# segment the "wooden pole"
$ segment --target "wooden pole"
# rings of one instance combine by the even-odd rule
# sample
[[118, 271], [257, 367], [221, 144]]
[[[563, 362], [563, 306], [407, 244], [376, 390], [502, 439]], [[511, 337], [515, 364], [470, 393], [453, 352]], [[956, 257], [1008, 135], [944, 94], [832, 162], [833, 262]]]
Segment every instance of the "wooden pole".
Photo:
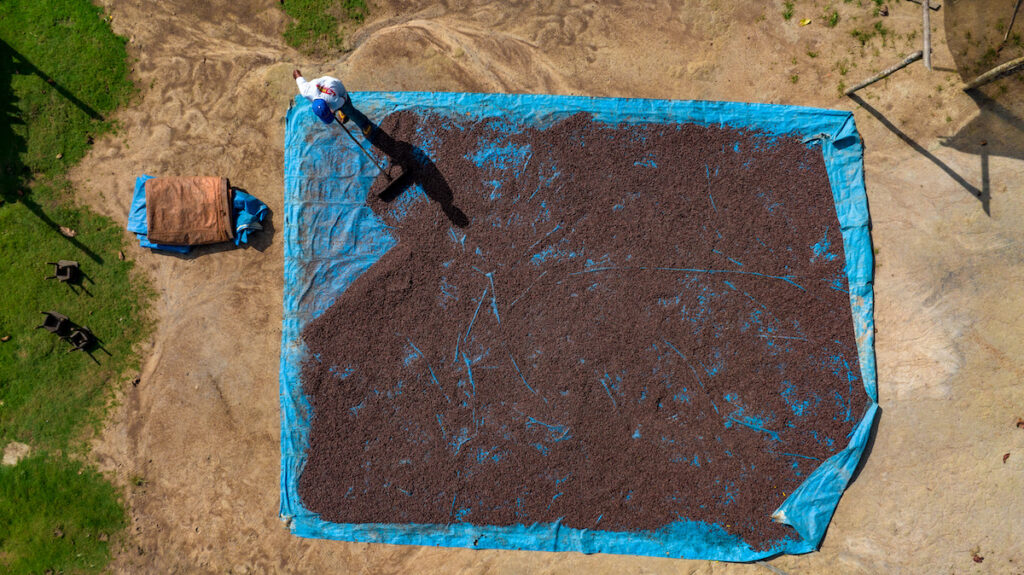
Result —
[[848, 96], [882, 79], [918, 60], [922, 59], [923, 55], [923, 51], [917, 51], [909, 56], [899, 63], [885, 70], [865, 81], [845, 91], [844, 95]]
[[922, 0], [923, 22], [923, 51], [925, 67], [930, 71], [932, 70], [931, 57], [931, 42], [930, 19], [930, 0]]
[[979, 76], [964, 86], [963, 90], [968, 91], [976, 89], [991, 82], [999, 79], [1024, 68], [1024, 56], [998, 66]]
[[1005, 44], [1008, 40], [1010, 34], [1017, 14], [1021, 5], [1022, 0], [1017, 0], [1012, 14], [1011, 19], [1005, 33], [1003, 43]]

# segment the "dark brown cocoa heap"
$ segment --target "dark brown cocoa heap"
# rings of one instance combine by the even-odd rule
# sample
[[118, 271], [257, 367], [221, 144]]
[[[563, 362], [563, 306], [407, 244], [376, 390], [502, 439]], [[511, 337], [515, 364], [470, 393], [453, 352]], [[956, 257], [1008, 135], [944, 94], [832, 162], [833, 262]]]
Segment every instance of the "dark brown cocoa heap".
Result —
[[769, 516], [822, 461], [842, 449], [865, 408], [844, 268], [842, 239], [820, 149], [809, 148], [798, 140], [718, 126], [683, 124], [612, 125], [579, 113], [543, 128], [512, 131], [502, 119], [477, 122], [406, 111], [387, 117], [375, 143], [419, 185], [395, 192], [381, 176], [369, 205], [394, 231], [398, 244], [336, 299], [336, 303], [302, 332], [310, 355], [302, 371], [303, 388], [313, 407], [309, 449], [298, 489], [305, 506], [331, 522], [506, 525], [557, 522], [572, 528], [618, 531], [655, 530], [680, 519], [715, 523], [759, 549], [796, 534], [792, 528], [772, 522]]

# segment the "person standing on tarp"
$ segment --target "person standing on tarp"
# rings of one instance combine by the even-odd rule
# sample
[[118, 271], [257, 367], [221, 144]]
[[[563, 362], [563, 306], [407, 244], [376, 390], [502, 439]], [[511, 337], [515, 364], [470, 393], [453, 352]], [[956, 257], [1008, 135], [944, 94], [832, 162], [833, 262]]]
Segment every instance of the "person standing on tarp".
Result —
[[341, 81], [331, 76], [324, 76], [311, 81], [305, 80], [300, 70], [295, 69], [292, 76], [296, 81], [300, 94], [311, 102], [314, 114], [325, 124], [329, 124], [336, 119], [342, 125], [351, 118], [361, 130], [365, 136], [369, 137], [373, 127], [365, 115], [356, 110], [352, 104], [348, 93]]

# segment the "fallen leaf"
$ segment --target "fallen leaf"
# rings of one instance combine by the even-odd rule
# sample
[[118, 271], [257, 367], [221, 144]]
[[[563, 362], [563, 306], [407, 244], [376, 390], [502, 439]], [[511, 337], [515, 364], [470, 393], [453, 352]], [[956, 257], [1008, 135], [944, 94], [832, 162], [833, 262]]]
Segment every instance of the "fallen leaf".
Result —
[[801, 26], [805, 26], [811, 23], [812, 19], [807, 18], [799, 20], [799, 25]]
[[1010, 456], [1010, 453], [1005, 453], [1002, 458], [1004, 465]]
[[118, 255], [119, 260], [123, 261], [125, 260], [125, 256], [124, 252], [119, 250]]
[[73, 238], [77, 235], [76, 231], [70, 228], [64, 226], [60, 226], [60, 233], [66, 237]]

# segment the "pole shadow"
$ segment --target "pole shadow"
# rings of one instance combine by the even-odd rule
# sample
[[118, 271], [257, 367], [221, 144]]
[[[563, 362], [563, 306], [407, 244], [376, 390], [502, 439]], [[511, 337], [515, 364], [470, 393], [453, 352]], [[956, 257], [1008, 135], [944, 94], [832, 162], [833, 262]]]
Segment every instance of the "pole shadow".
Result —
[[[1024, 160], [1024, 120], [1019, 112], [1008, 108], [979, 89], [967, 93], [978, 107], [978, 114], [954, 135], [941, 140], [941, 145], [966, 153], [976, 154], [980, 156], [982, 183], [982, 202], [988, 214], [992, 183], [990, 179], [989, 162], [991, 156], [998, 156]], [[1021, 110], [1024, 108], [1020, 103], [1011, 101], [1011, 105]]]
[[880, 123], [913, 149], [941, 169], [958, 184], [981, 201], [986, 214], [990, 215], [989, 207], [987, 199], [988, 193], [969, 182], [951, 167], [911, 138], [885, 117], [880, 111], [873, 107], [857, 95], [853, 94], [848, 97], [877, 119]]
[[21, 157], [27, 150], [26, 140], [14, 127], [25, 126], [12, 85], [13, 75], [33, 74], [39, 77], [70, 102], [95, 120], [105, 120], [101, 115], [29, 61], [4, 41], [0, 39], [0, 112], [3, 116], [0, 122], [0, 159], [4, 163], [0, 176], [0, 189], [4, 203], [20, 202], [44, 224], [94, 261], [103, 264], [103, 258], [89, 248], [78, 239], [66, 236], [61, 232], [59, 224], [53, 221], [39, 203], [33, 200], [26, 186], [31, 177], [31, 169], [22, 162]]
[[12, 80], [15, 73], [15, 53], [4, 41], [0, 39], [0, 115], [0, 159], [3, 165], [0, 175], [0, 191], [4, 203], [14, 202], [20, 199], [22, 186], [30, 175], [28, 168], [21, 163], [21, 155], [27, 151], [26, 141], [15, 127], [26, 125], [21, 119], [16, 97], [13, 91]]
[[11, 61], [11, 69], [14, 74], [26, 75], [30, 74], [35, 75], [42, 79], [62, 96], [94, 120], [105, 121], [104, 117], [89, 105], [77, 97], [45, 72], [37, 67], [0, 38], [0, 51], [5, 54], [5, 59]]

